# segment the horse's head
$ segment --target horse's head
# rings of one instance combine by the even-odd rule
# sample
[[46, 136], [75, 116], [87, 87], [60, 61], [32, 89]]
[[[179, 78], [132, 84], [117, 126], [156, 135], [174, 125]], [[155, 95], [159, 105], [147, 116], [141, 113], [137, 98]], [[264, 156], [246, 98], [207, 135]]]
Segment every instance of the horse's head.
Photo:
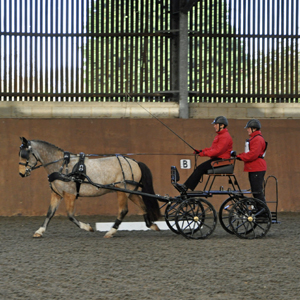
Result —
[[22, 142], [22, 143], [20, 147], [19, 156], [19, 172], [20, 176], [25, 177], [29, 176], [31, 172], [37, 164], [38, 163], [38, 159], [37, 158], [34, 154], [32, 150], [31, 142], [26, 139], [27, 138], [21, 137], [20, 138]]

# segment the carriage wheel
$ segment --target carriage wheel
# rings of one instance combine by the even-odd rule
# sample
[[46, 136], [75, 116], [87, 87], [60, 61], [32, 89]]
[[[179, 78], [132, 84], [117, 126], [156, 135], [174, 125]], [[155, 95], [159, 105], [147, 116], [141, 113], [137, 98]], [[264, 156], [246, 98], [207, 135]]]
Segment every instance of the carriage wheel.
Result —
[[230, 211], [234, 204], [238, 202], [241, 199], [237, 196], [231, 196], [225, 200], [221, 205], [219, 211], [219, 220], [221, 225], [225, 231], [231, 234], [234, 234], [234, 231], [232, 231], [229, 221], [229, 219]]
[[181, 203], [177, 202], [173, 203], [169, 203], [166, 207], [165, 212], [165, 219], [166, 223], [170, 230], [177, 234], [181, 234], [180, 233], [177, 229], [176, 223], [175, 220], [176, 213]]
[[248, 239], [252, 239], [264, 237], [269, 230], [271, 225], [272, 221], [271, 213], [265, 202], [258, 199], [252, 198], [243, 198], [234, 205], [233, 206], [230, 212], [229, 221], [232, 231], [240, 238]]
[[181, 203], [177, 211], [175, 219], [177, 230], [184, 236], [189, 239], [203, 239], [209, 236], [215, 229], [217, 222], [217, 214], [213, 206], [207, 200], [200, 198], [190, 198]]

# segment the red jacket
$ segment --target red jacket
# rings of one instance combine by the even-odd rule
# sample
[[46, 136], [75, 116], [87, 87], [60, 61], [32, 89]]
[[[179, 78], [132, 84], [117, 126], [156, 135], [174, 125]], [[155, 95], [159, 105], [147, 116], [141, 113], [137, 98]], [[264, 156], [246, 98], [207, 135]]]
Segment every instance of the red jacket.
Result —
[[226, 159], [230, 158], [230, 153], [232, 150], [233, 141], [228, 131], [226, 128], [216, 133], [218, 134], [217, 135], [214, 140], [211, 147], [210, 148], [206, 148], [202, 150], [199, 155], [202, 156], [208, 156], [211, 158], [221, 158]]
[[239, 157], [243, 162], [244, 160], [244, 171], [247, 172], [254, 172], [265, 171], [267, 170], [267, 166], [266, 161], [262, 158], [261, 157], [265, 151], [266, 145], [264, 138], [261, 135], [261, 131], [257, 130], [250, 135], [249, 144], [249, 152], [245, 153], [245, 152], [238, 155], [237, 157]]

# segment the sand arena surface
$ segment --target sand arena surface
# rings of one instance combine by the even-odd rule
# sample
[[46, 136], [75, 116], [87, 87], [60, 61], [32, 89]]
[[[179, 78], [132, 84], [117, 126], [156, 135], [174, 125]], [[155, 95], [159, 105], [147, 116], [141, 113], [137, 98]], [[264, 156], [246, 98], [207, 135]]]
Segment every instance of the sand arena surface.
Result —
[[[1, 238], [0, 257], [0, 299], [28, 299], [32, 300], [49, 299], [87, 299], [91, 300], [102, 299], [124, 300], [138, 299], [199, 299], [204, 300], [225, 299], [264, 299], [299, 299], [300, 265], [300, 213], [279, 213], [280, 225], [273, 225], [265, 238], [254, 240], [242, 240], [225, 232], [219, 224], [213, 234], [205, 240], [189, 240], [170, 231], [155, 232], [151, 231], [119, 231], [113, 239], [103, 239], [104, 232], [89, 233], [79, 229], [65, 217], [54, 217], [47, 231], [40, 240], [31, 237], [43, 222], [44, 217], [0, 217], [0, 234]], [[79, 220], [90, 223], [94, 228], [96, 222], [113, 221], [114, 218], [95, 216], [90, 217], [78, 216]], [[127, 217], [125, 221], [141, 220], [139, 217]]]

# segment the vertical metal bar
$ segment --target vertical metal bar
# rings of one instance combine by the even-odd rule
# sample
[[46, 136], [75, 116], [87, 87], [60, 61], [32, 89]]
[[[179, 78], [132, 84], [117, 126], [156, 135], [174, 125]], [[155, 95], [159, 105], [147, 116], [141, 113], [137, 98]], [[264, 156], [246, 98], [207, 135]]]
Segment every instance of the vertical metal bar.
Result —
[[[277, 40], [276, 35], [278, 32], [276, 27], [275, 8], [275, 1], [277, 0], [272, 0], [272, 8], [273, 24], [272, 29], [273, 34], [272, 43], [272, 48], [271, 67], [271, 91], [275, 94], [276, 83], [275, 82], [275, 41]], [[272, 97], [271, 102], [273, 102], [276, 100], [273, 98]], [[277, 6], [277, 3], [276, 4]], [[277, 49], [278, 51], [278, 48]]]
[[[48, 17], [49, 13], [48, 12], [48, 0], [45, 0], [44, 5], [45, 3], [44, 10], [45, 12], [43, 17], [45, 29], [45, 35], [44, 39], [45, 43], [44, 42], [45, 48], [44, 50], [45, 54], [45, 58], [44, 62], [45, 64], [44, 68], [45, 70], [44, 91], [42, 91], [46, 94], [45, 101], [49, 101], [49, 99], [47, 95], [49, 92], [48, 88], [49, 86], [49, 80], [48, 76], [49, 70], [49, 27], [50, 21]], [[51, 54], [51, 49], [50, 52]]]
[[206, 95], [204, 99], [205, 102], [209, 101], [209, 99], [207, 96], [207, 69], [208, 65], [207, 58], [207, 52], [208, 26], [208, 0], [205, 0], [204, 3], [204, 12], [205, 10], [204, 17], [204, 23], [203, 21], [204, 27], [204, 42], [203, 64], [203, 79], [202, 77], [203, 85], [203, 91]]
[[[3, 64], [4, 74], [4, 78], [3, 82], [4, 86], [3, 92], [6, 93], [7, 91], [7, 85], [8, 65], [8, 61], [7, 57], [8, 55], [7, 48], [7, 44], [8, 38], [6, 35], [4, 38], [4, 60]], [[4, 32], [7, 33], [7, 10], [8, 10], [6, 1], [4, 1], [4, 8], [3, 6], [4, 14]], [[8, 100], [10, 99], [6, 95], [5, 99]]]
[[[266, 72], [267, 77], [266, 82], [266, 94], [271, 94], [270, 83], [270, 42], [271, 38], [269, 37], [266, 40], [265, 38], [267, 45], [267, 68]], [[268, 36], [272, 35], [271, 34], [270, 26], [272, 28], [274, 27], [270, 25], [273, 24], [274, 18], [272, 17], [271, 19], [271, 4], [270, 6], [271, 1], [268, 1], [267, 4], [267, 10], [268, 14], [267, 23], [267, 29], [266, 33]], [[270, 98], [268, 98], [268, 103], [270, 100]]]
[[[238, 72], [237, 76], [238, 80], [238, 85], [237, 89], [238, 95], [238, 101], [241, 102], [242, 102], [243, 99], [240, 98], [241, 92], [242, 73], [243, 72], [242, 57], [242, 43], [241, 38], [238, 38], [238, 68], [237, 72]], [[241, 0], [239, 0], [238, 9], [238, 30], [239, 28], [238, 35], [240, 36], [242, 25], [241, 21], [242, 9], [242, 4]], [[243, 48], [244, 50], [244, 47]]]
[[[290, 61], [292, 61], [292, 54], [290, 40], [288, 37], [291, 33], [289, 29], [289, 25], [291, 24], [292, 25], [290, 20], [289, 1], [286, 1], [286, 12], [285, 16], [286, 20], [286, 27], [285, 34], [286, 36], [285, 41], [286, 45], [285, 50], [285, 58], [286, 62], [285, 63], [286, 67], [285, 78], [285, 91], [286, 95], [292, 94], [291, 93], [290, 88], [290, 84], [292, 81], [293, 76], [290, 76], [293, 74], [289, 74], [289, 69]], [[286, 98], [285, 98], [287, 103], [291, 102], [290, 101], [290, 98], [288, 97]], [[288, 53], [291, 51], [291, 54]]]
[[79, 90], [79, 71], [81, 67], [79, 63], [79, 54], [80, 54], [79, 50], [81, 45], [80, 46], [81, 41], [81, 37], [78, 35], [82, 32], [79, 31], [79, 25], [80, 21], [79, 12], [80, 11], [79, 6], [79, 0], [76, 0], [76, 6], [74, 6], [74, 9], [76, 9], [76, 18], [75, 16], [76, 24], [76, 30], [75, 28], [76, 37], [74, 38], [75, 42], [75, 47], [74, 52], [76, 57], [75, 62], [75, 72], [74, 76], [75, 80], [74, 92], [77, 94], [74, 100], [76, 101], [80, 101], [82, 99], [78, 96]]
[[[196, 38], [193, 36], [189, 36], [189, 56], [188, 54], [189, 60], [189, 65], [188, 63], [189, 68], [188, 87], [189, 90], [195, 90], [194, 86], [195, 80], [195, 73], [193, 72], [196, 67], [195, 62], [196, 64], [196, 60], [194, 56], [195, 54], [196, 56], [196, 50], [195, 46], [196, 42]], [[194, 22], [193, 21], [195, 17], [195, 11], [192, 10], [189, 15], [189, 27], [191, 31], [195, 31], [195, 27], [194, 29], [193, 27]], [[190, 96], [189, 98], [189, 102], [195, 102], [191, 98]]]
[[295, 39], [294, 38], [295, 34], [294, 27], [295, 26], [294, 19], [294, 1], [292, 0], [291, 3], [290, 13], [291, 15], [291, 28], [290, 35], [291, 33], [290, 46], [290, 50], [291, 54], [290, 61], [290, 74], [287, 75], [287, 78], [290, 77], [290, 81], [289, 94], [291, 95], [290, 98], [290, 102], [294, 102], [294, 98], [292, 96], [294, 93], [294, 77], [295, 79], [294, 72], [294, 67], [295, 69], [294, 60], [294, 43]]
[[[267, 100], [265, 96], [265, 88], [266, 84], [265, 77], [266, 70], [265, 65], [266, 43], [266, 39], [264, 38], [262, 40], [261, 46], [262, 44], [261, 52], [262, 50], [262, 54], [261, 69], [260, 67], [261, 73], [261, 84], [260, 93], [263, 95], [261, 99], [262, 102], [267, 102]], [[266, 16], [266, 21], [268, 24], [269, 20], [269, 10], [267, 13], [265, 7], [267, 6], [266, 5], [265, 1], [263, 1], [261, 9], [261, 14], [259, 14], [259, 16], [262, 20], [264, 18], [261, 16]], [[265, 37], [266, 32], [265, 28], [266, 24], [263, 23], [262, 25], [262, 29], [261, 33], [263, 37]]]
[[[12, 91], [12, 79], [13, 81], [12, 75], [13, 65], [12, 42], [12, 37], [10, 34], [8, 41], [9, 57], [8, 62], [9, 60], [8, 67], [8, 90], [10, 94]], [[9, 21], [9, 31], [12, 32], [12, 18], [10, 18]], [[12, 2], [10, 2], [9, 9], [9, 15], [12, 15]], [[10, 96], [9, 98], [11, 100], [12, 100]]]
[[[134, 77], [135, 79], [137, 75], [136, 72], [136, 66], [138, 63], [134, 55], [134, 50], [136, 47], [136, 38], [135, 38], [132, 36], [131, 35], [130, 42], [131, 47], [130, 50], [130, 78], [130, 86], [129, 90], [132, 94], [134, 92], [133, 87], [135, 85], [133, 81]], [[134, 31], [134, 21], [133, 23], [134, 17], [134, 3], [132, 0], [130, 3], [130, 32], [133, 33]], [[159, 79], [156, 76], [157, 80]], [[158, 49], [158, 47], [155, 48]], [[135, 67], [135, 68], [133, 67], [134, 65]]]
[[83, 95], [85, 91], [84, 88], [85, 87], [84, 83], [86, 72], [84, 68], [85, 55], [83, 50], [83, 46], [86, 42], [86, 36], [84, 28], [85, 28], [85, 16], [87, 16], [85, 8], [85, 2], [83, 1], [81, 1], [81, 7], [80, 11], [81, 11], [80, 25], [81, 23], [80, 30], [81, 35], [80, 42], [81, 49], [80, 54], [80, 75], [81, 73], [80, 80], [80, 93], [82, 96], [80, 97], [80, 101], [84, 101], [84, 99], [85, 99]]
[[233, 99], [232, 96], [232, 78], [233, 64], [235, 64], [235, 61], [232, 60], [233, 52], [233, 48], [235, 47], [234, 38], [232, 38], [233, 34], [232, 29], [232, 3], [231, 1], [229, 2], [228, 13], [225, 14], [228, 15], [227, 35], [228, 33], [229, 37], [227, 38], [228, 42], [228, 89], [227, 91], [228, 97], [227, 99], [228, 103], [231, 103]]
[[95, 91], [94, 88], [94, 80], [95, 74], [94, 76], [95, 64], [95, 51], [94, 47], [95, 31], [95, 21], [94, 17], [95, 13], [94, 8], [95, 10], [95, 3], [93, 0], [91, 3], [90, 14], [91, 18], [90, 19], [90, 24], [91, 28], [90, 33], [90, 39], [91, 43], [90, 54], [91, 55], [90, 60], [90, 67], [91, 67], [89, 76], [87, 82], [91, 94], [91, 99], [90, 97], [89, 101], [94, 101], [95, 99], [92, 95], [93, 95]]
[[[280, 65], [277, 71], [279, 75], [279, 72], [281, 76], [281, 80], [278, 81], [280, 85], [278, 87], [278, 95], [280, 90], [282, 95], [283, 94], [286, 93], [285, 80], [285, 62], [284, 58], [285, 48], [285, 38], [283, 38], [284, 32], [285, 32], [284, 23], [285, 8], [284, 1], [286, 0], [281, 0], [281, 36], [280, 40], [281, 48], [281, 67]], [[285, 98], [282, 98], [281, 102], [285, 102]]]
[[95, 84], [95, 93], [97, 94], [97, 98], [96, 96], [95, 99], [97, 102], [99, 99], [98, 95], [99, 93], [99, 31], [100, 15], [99, 17], [100, 9], [99, 11], [100, 5], [100, 1], [98, 0], [95, 2], [96, 8], [95, 7], [96, 23], [96, 52], [95, 54], [96, 58], [95, 67], [95, 80], [94, 78]]
[[[58, 36], [58, 34], [55, 39], [55, 65], [54, 63], [55, 69], [54, 68], [55, 76], [55, 91], [57, 95], [55, 98], [57, 102], [58, 101], [61, 99], [59, 96], [59, 55], [58, 51], [59, 49], [60, 40]], [[60, 0], [55, 0], [55, 9], [56, 13], [55, 26], [55, 31], [57, 35], [59, 32], [58, 24], [59, 16], [59, 6], [58, 1]]]
[[[119, 92], [120, 69], [119, 62], [119, 38], [116, 36], [114, 36], [113, 39], [114, 42], [113, 51], [114, 54], [112, 58], [113, 62], [112, 67], [112, 72], [114, 75], [114, 79], [112, 83], [112, 92], [116, 93]], [[112, 24], [113, 24], [111, 32], [119, 33], [120, 31], [121, 22], [120, 17], [120, 3], [118, 2], [116, 3], [115, 4], [115, 8], [111, 9], [116, 13], [114, 13], [114, 17], [112, 19]], [[115, 97], [115, 101], [120, 101], [120, 97]]]
[[[105, 55], [104, 53], [105, 61], [105, 92], [108, 93], [109, 91], [109, 64], [108, 66], [109, 60], [109, 46], [110, 38], [106, 35], [105, 42]], [[106, 1], [105, 20], [106, 18], [105, 29], [105, 33], [107, 34], [109, 31], [109, 7], [110, 1]]]
[[246, 33], [246, 23], [247, 9], [246, 5], [247, 1], [245, 0], [243, 2], [243, 17], [244, 15], [243, 22], [243, 32], [244, 36], [243, 43], [243, 58], [242, 56], [243, 64], [243, 83], [242, 90], [243, 98], [243, 102], [246, 102], [246, 83], [247, 75], [246, 56], [246, 51], [247, 47], [246, 42], [247, 42]]
[[[236, 17], [236, 0], [235, 0], [231, 3], [229, 3], [229, 9], [230, 15], [229, 13], [230, 27], [230, 33], [231, 39], [230, 37], [232, 47], [230, 47], [232, 54], [229, 56], [232, 58], [232, 62], [229, 66], [230, 75], [229, 80], [229, 93], [231, 94], [230, 99], [229, 98], [230, 102], [231, 103], [235, 102], [236, 96], [235, 98], [236, 90], [236, 80], [237, 76], [236, 75], [236, 41], [235, 34], [234, 29], [235, 31]], [[231, 22], [232, 18], [233, 16], [233, 22]]]
[[[43, 64], [44, 53], [43, 48], [43, 39], [44, 39], [41, 35], [43, 31], [43, 4], [42, 0], [39, 4], [39, 22], [40, 20], [39, 31], [40, 37], [38, 38], [39, 42], [40, 55], [39, 56], [39, 67], [38, 71], [39, 85], [39, 92], [40, 94], [43, 93], [43, 83], [44, 81]], [[44, 101], [44, 97], [40, 96], [40, 101]]]
[[[18, 38], [19, 42], [18, 52], [19, 54], [19, 58], [18, 65], [19, 71], [18, 78], [19, 82], [19, 86], [17, 90], [20, 94], [21, 95], [22, 94], [23, 86], [23, 77], [24, 79], [23, 72], [23, 39], [22, 35], [23, 29], [23, 2], [20, 2], [19, 5], [19, 26], [18, 31], [20, 35]], [[24, 97], [20, 96], [18, 98], [19, 101], [22, 101]]]
[[[251, 76], [252, 74], [252, 93], [253, 95], [252, 102], [257, 102], [257, 100], [256, 96], [254, 96], [256, 93], [256, 89], [257, 83], [255, 75], [256, 74], [255, 69], [255, 63], [257, 60], [257, 56], [256, 47], [257, 39], [255, 38], [256, 32], [256, 26], [258, 26], [256, 16], [256, 0], [253, 0], [252, 3], [253, 7], [252, 8], [252, 36], [253, 36], [251, 40], [252, 40], [252, 66], [251, 68], [252, 72]], [[250, 88], [249, 91], [250, 93]]]
[[[100, 44], [101, 42], [100, 49], [100, 57], [101, 65], [100, 69], [101, 69], [100, 88], [100, 92], [103, 93], [104, 91], [104, 77], [105, 73], [104, 62], [105, 57], [104, 46], [106, 39], [105, 37], [101, 36], [100, 39]], [[105, 14], [104, 5], [103, 1], [101, 1], [101, 6], [100, 10], [101, 18], [100, 28], [100, 32], [103, 33], [105, 32], [104, 22], [105, 18]]]
[[86, 0], [85, 3], [86, 3], [85, 7], [86, 9], [85, 14], [86, 12], [86, 32], [85, 30], [86, 36], [86, 50], [85, 57], [86, 65], [85, 80], [85, 84], [84, 93], [88, 96], [84, 97], [84, 101], [90, 101], [90, 97], [89, 95], [90, 91], [89, 87], [90, 61], [90, 56], [89, 58], [90, 50], [90, 41], [89, 37], [90, 31], [89, 25], [90, 27], [90, 23], [89, 12], [90, 14], [89, 0]]
[[[13, 54], [12, 58], [14, 63], [13, 64], [13, 70], [12, 69], [13, 75], [13, 90], [10, 92], [14, 92], [17, 91], [18, 87], [18, 72], [17, 74], [18, 66], [18, 42], [19, 38], [18, 36], [14, 36], [13, 39], [13, 45], [14, 47]], [[14, 5], [14, 29], [10, 31], [17, 32], [17, 21], [18, 17], [17, 6], [17, 0], [15, 0]], [[12, 97], [16, 100], [20, 100], [15, 97]]]
[[[60, 31], [59, 31], [61, 34], [60, 41], [59, 45], [60, 43], [60, 89], [59, 91], [62, 95], [64, 92], [64, 85], [63, 87], [64, 81], [64, 75], [63, 70], [64, 72], [64, 65], [63, 67], [64, 61], [64, 46], [63, 27], [64, 18], [63, 13], [63, 2], [64, 1], [60, 0]], [[65, 101], [65, 97], [60, 97], [61, 102], [62, 101]]]
[[224, 39], [222, 36], [222, 16], [221, 18], [222, 10], [222, 2], [223, 1], [219, 0], [218, 6], [219, 24], [218, 29], [219, 39], [218, 58], [219, 64], [218, 81], [218, 85], [219, 93], [218, 102], [221, 102], [222, 100], [222, 94], [224, 93], [223, 88], [222, 82], [223, 70], [223, 63], [225, 62], [222, 62], [222, 43], [224, 43]]
[[[153, 68], [154, 64], [153, 63], [154, 59], [153, 50], [153, 36], [152, 36], [150, 37], [149, 38], [150, 41], [149, 46], [149, 54], [150, 58], [149, 65], [149, 74], [150, 79], [149, 90], [150, 92], [154, 92], [153, 81], [154, 76], [153, 72]], [[150, 24], [148, 32], [152, 33], [154, 32], [153, 25], [153, 18], [154, 20], [153, 9], [154, 5], [153, 0], [150, 0], [148, 5], [150, 8], [148, 7], [147, 10], [149, 14], [150, 18], [149, 23]], [[148, 15], [146, 15], [146, 22], [148, 18]], [[170, 75], [170, 71], [165, 73], [169, 73]]]
[[223, 68], [223, 92], [224, 96], [222, 100], [222, 102], [226, 102], [227, 98], [226, 94], [227, 94], [227, 52], [228, 37], [227, 36], [227, 22], [226, 17], [227, 11], [226, 2], [225, 0], [223, 6], [222, 10], [223, 22], [223, 27], [222, 32], [224, 37], [223, 40], [223, 63], [224, 61]]
[[257, 42], [256, 52], [257, 52], [256, 72], [257, 87], [256, 92], [258, 96], [257, 97], [257, 102], [261, 103], [262, 102], [261, 94], [261, 72], [263, 69], [263, 67], [261, 63], [262, 59], [261, 55], [262, 56], [264, 56], [264, 53], [260, 51], [262, 50], [261, 43], [261, 38], [258, 36], [261, 36], [262, 32], [261, 23], [261, 17], [260, 19], [261, 13], [261, 6], [260, 1], [257, 1], [257, 7], [256, 11], [257, 17], [257, 35], [258, 37], [256, 38]]
[[[48, 80], [50, 87], [48, 90], [49, 93], [53, 94], [55, 89], [54, 84], [54, 76], [55, 68], [53, 67], [54, 65], [54, 57], [55, 59], [54, 52], [55, 54], [54, 47], [54, 39], [53, 35], [54, 31], [54, 28], [53, 28], [56, 17], [53, 13], [53, 9], [54, 3], [53, 5], [53, 0], [50, 0], [50, 4], [49, 2], [50, 8], [50, 16], [48, 19], [49, 24], [50, 22], [50, 27], [48, 27], [49, 37], [49, 51], [50, 49], [49, 57], [49, 61], [50, 65], [49, 70], [50, 68], [49, 75], [49, 80]], [[54, 101], [55, 97], [51, 96], [50, 98], [49, 96], [50, 101]]]
[[65, 42], [65, 66], [64, 70], [65, 76], [65, 85], [66, 101], [68, 102], [70, 101], [70, 97], [68, 95], [70, 92], [70, 83], [69, 79], [70, 63], [70, 59], [71, 55], [69, 55], [69, 38], [70, 40], [69, 33], [69, 1], [66, 1], [65, 4], [65, 10], [64, 17], [63, 22], [64, 20], [65, 33], [66, 35], [64, 40]]
[[[37, 93], [39, 92], [39, 87], [38, 68], [38, 47], [39, 39], [38, 35], [39, 31], [38, 22], [38, 7], [39, 9], [38, 2], [40, 2], [36, 0], [35, 5], [35, 20], [34, 18], [35, 24], [35, 33], [37, 34], [35, 37], [34, 42], [35, 40], [34, 49], [34, 92]], [[36, 101], [40, 101], [40, 97], [36, 95], [35, 99]]]
[[[276, 68], [276, 93], [278, 98], [279, 94], [281, 75], [279, 70], [280, 52], [280, 38], [279, 36], [281, 32], [280, 29], [280, 13], [282, 9], [283, 8], [279, 5], [277, 5], [277, 43], [277, 48], [276, 46], [277, 51]], [[278, 101], [278, 102], [282, 102], [282, 99], [280, 98]], [[280, 3], [280, 0], [277, 1]]]
[[[212, 57], [212, 37], [209, 37], [208, 40], [208, 52], [207, 50], [208, 58], [208, 67], [207, 65], [208, 73], [208, 77], [205, 79], [208, 80], [208, 90], [210, 102], [214, 101], [213, 100], [213, 97], [211, 97], [212, 93], [212, 72], [213, 68]], [[213, 30], [212, 21], [212, 17], [213, 11], [212, 0], [210, 0], [209, 3], [209, 19], [208, 21], [209, 31], [211, 34]]]
[[[165, 39], [162, 35], [160, 38], [161, 42], [160, 47], [160, 54], [159, 54], [161, 59], [160, 66], [159, 75], [160, 79], [160, 83], [159, 90], [161, 91], [163, 90], [164, 72], [164, 68], [163, 64], [164, 60], [164, 43]], [[160, 7], [160, 30], [164, 30], [164, 17], [163, 19], [164, 13], [164, 7], [161, 2]], [[181, 50], [179, 45], [179, 52]], [[179, 34], [179, 40], [180, 38], [180, 32]], [[180, 21], [179, 22], [179, 28], [180, 26]], [[180, 16], [179, 19], [180, 20]], [[180, 77], [180, 74], [179, 75]]]
[[[299, 79], [299, 62], [300, 64], [299, 57], [299, 52], [298, 54], [300, 43], [300, 26], [296, 25], [296, 33], [295, 31], [296, 37], [295, 50], [297, 55], [295, 55], [295, 87], [294, 94], [297, 95], [299, 94], [299, 87], [300, 83], [298, 77]], [[300, 8], [299, 1], [294, 2], [296, 3], [295, 12], [296, 10], [295, 17], [295, 24], [299, 24], [299, 20]], [[297, 102], [300, 103], [299, 97], [298, 99], [297, 97]]]

